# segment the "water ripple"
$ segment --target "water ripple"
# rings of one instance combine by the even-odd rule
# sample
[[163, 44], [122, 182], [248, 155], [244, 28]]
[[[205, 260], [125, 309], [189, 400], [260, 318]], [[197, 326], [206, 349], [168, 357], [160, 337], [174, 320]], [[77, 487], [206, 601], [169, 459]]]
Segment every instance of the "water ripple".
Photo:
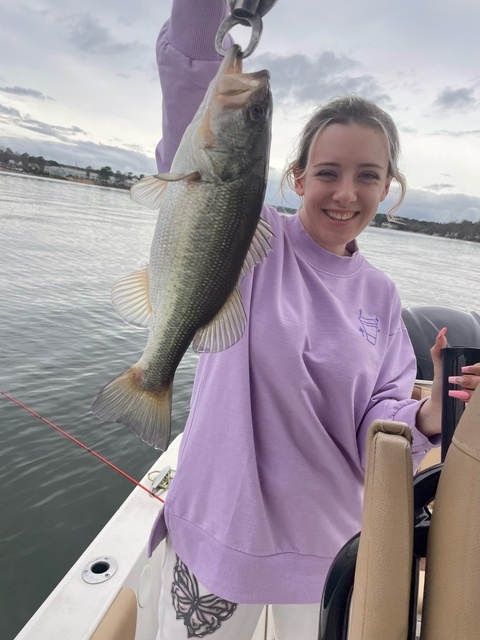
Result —
[[[102, 424], [91, 414], [90, 406], [99, 388], [139, 358], [146, 341], [146, 332], [129, 327], [118, 318], [110, 303], [110, 289], [115, 280], [147, 262], [156, 214], [132, 203], [124, 191], [0, 173], [0, 334], [1, 346], [0, 387], [136, 478], [141, 478], [158, 455], [119, 424]], [[132, 484], [23, 409], [0, 397], [0, 481], [1, 485], [0, 568], [0, 639], [11, 640], [129, 493]], [[467, 310], [480, 310], [480, 245], [388, 230], [369, 229], [361, 236], [360, 247], [373, 264], [386, 271], [397, 283], [404, 305], [423, 304], [448, 305]], [[173, 434], [181, 433], [188, 413], [196, 356], [188, 351], [176, 374], [173, 404]], [[28, 575], [28, 580], [11, 580], [12, 575]]]

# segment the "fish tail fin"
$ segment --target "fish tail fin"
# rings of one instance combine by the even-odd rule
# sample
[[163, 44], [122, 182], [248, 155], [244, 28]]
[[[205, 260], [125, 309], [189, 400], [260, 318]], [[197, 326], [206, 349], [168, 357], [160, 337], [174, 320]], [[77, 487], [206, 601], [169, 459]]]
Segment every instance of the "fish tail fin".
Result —
[[141, 383], [141, 369], [137, 363], [125, 371], [102, 388], [95, 399], [92, 408], [93, 413], [102, 421], [122, 423], [144, 442], [157, 449], [166, 450], [170, 439], [171, 425], [172, 383], [152, 389], [146, 389]]

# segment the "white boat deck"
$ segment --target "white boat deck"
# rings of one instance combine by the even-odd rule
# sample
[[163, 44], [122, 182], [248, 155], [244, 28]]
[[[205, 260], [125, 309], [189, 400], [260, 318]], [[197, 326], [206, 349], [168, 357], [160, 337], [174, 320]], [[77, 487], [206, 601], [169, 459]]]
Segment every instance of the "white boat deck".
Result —
[[[163, 554], [163, 543], [158, 548], [149, 560], [146, 551], [148, 536], [159, 509], [159, 503], [140, 488], [135, 488], [128, 498], [17, 636], [15, 640], [95, 640], [122, 640], [127, 637], [136, 640], [155, 640], [157, 629], [157, 615]], [[125, 594], [134, 594], [131, 620], [121, 620], [122, 633], [114, 629], [111, 635], [96, 634], [97, 629], [121, 591]], [[99, 559], [114, 559], [118, 567], [114, 575], [101, 583], [89, 584], [83, 580], [84, 571]], [[152, 468], [158, 471], [168, 466], [175, 470], [181, 437], [179, 435]], [[256, 630], [252, 640], [273, 640], [273, 636], [266, 630], [267, 610]], [[128, 635], [127, 629], [129, 625], [136, 630], [133, 635]], [[147, 474], [142, 481], [144, 485], [151, 486]], [[119, 608], [121, 616], [126, 616], [124, 605]]]

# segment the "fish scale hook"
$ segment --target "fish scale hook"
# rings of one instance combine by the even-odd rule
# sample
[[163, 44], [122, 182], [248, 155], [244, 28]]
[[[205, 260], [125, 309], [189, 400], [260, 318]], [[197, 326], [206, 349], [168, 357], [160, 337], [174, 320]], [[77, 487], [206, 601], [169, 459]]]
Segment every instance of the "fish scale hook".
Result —
[[250, 41], [245, 51], [240, 51], [239, 57], [244, 58], [248, 57], [255, 50], [259, 43], [263, 28], [262, 18], [278, 0], [229, 0], [231, 13], [221, 24], [216, 35], [215, 46], [218, 53], [224, 57], [226, 51], [223, 47], [223, 41], [228, 32], [236, 25], [250, 26], [252, 29]]

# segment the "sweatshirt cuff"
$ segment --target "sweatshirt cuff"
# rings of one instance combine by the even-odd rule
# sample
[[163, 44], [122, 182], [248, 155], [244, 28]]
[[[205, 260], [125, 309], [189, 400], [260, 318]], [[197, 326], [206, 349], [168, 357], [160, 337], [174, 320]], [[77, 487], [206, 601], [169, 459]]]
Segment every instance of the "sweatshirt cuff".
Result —
[[441, 434], [438, 434], [429, 438], [421, 433], [415, 426], [417, 413], [422, 405], [427, 399], [427, 398], [420, 400], [408, 400], [400, 404], [400, 407], [392, 419], [397, 421], [406, 423], [411, 426], [413, 439], [412, 448], [413, 453], [421, 451], [426, 452], [435, 447], [440, 446], [441, 442]]
[[168, 40], [177, 50], [190, 59], [211, 61], [223, 59], [215, 50], [215, 40], [218, 29], [222, 21], [228, 14], [226, 0], [174, 0], [167, 35]]

